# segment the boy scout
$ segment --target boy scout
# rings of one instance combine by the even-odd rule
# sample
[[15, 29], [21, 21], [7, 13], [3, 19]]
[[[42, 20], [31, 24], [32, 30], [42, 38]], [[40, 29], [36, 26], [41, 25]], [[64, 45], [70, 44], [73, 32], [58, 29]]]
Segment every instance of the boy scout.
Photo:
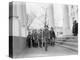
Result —
[[47, 51], [48, 45], [48, 41], [50, 37], [49, 30], [48, 31], [48, 27], [49, 26], [45, 25], [45, 28], [43, 32], [43, 36], [45, 47], [45, 51]]

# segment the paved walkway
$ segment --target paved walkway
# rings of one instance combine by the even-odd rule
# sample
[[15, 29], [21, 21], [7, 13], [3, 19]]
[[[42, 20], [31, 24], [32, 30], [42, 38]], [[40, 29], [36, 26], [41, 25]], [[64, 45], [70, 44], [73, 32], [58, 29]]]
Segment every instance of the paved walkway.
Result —
[[36, 57], [45, 56], [57, 56], [70, 55], [74, 55], [78, 53], [71, 50], [67, 49], [63, 47], [57, 46], [53, 47], [49, 46], [48, 48], [48, 52], [47, 50], [46, 52], [44, 48], [27, 48], [20, 54], [22, 55], [17, 56], [17, 58], [30, 57], [35, 57], [38, 56]]
[[[28, 48], [24, 49], [24, 51], [18, 56], [16, 56], [16, 58], [20, 58], [33, 57], [47, 56], [58, 56], [71, 55], [77, 55], [78, 53], [78, 49], [75, 48], [78, 48], [78, 43], [77, 39], [71, 38], [68, 39], [64, 41], [64, 39], [62, 42], [62, 38], [60, 43], [60, 41], [56, 41], [59, 43], [55, 43], [57, 44], [53, 47], [54, 46], [48, 46], [48, 52], [47, 50], [46, 52], [44, 46], [43, 48], [37, 47], [39, 48]], [[77, 41], [77, 42], [76, 43], [76, 41]]]

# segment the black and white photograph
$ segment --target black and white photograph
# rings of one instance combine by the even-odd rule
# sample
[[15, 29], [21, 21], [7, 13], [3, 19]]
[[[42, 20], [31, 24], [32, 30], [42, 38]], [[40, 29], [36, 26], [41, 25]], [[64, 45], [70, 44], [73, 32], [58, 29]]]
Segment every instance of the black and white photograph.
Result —
[[61, 4], [47, 3], [31, 2], [25, 2], [15, 1], [11, 1], [13, 2], [9, 2], [9, 57], [12, 58], [26, 58], [30, 57], [30, 58], [35, 57], [39, 57], [56, 56], [61, 56], [74, 55], [78, 55], [78, 5], [68, 4]]

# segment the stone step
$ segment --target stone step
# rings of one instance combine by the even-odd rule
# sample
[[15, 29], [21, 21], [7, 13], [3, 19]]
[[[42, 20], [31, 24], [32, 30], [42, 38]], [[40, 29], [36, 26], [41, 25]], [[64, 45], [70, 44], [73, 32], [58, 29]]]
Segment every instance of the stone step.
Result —
[[79, 41], [77, 40], [73, 40], [69, 39], [71, 40], [64, 40], [62, 41], [69, 42], [74, 42], [75, 43]]
[[71, 40], [54, 40], [57, 42], [71, 42], [78, 43], [78, 40], [74, 40], [70, 39]]
[[63, 40], [68, 39], [66, 40], [73, 39], [71, 40], [75, 39], [79, 39], [77, 38], [56, 38], [56, 40]]
[[73, 46], [74, 48], [77, 47], [78, 47], [78, 43], [70, 42], [63, 42], [64, 46], [65, 45]]
[[62, 38], [58, 39], [60, 38], [58, 38], [54, 41], [65, 41], [74, 42], [78, 42], [78, 38], [73, 38], [75, 39], [69, 38], [70, 39]]
[[64, 36], [60, 37], [57, 37], [57, 39], [75, 39], [79, 37], [77, 36]]
[[57, 45], [64, 48], [77, 52], [78, 52], [78, 47], [74, 47], [69, 45], [61, 44], [55, 44]]
[[69, 46], [78, 47], [78, 42], [74, 42], [62, 41], [56, 41], [56, 43], [61, 44], [68, 45]]

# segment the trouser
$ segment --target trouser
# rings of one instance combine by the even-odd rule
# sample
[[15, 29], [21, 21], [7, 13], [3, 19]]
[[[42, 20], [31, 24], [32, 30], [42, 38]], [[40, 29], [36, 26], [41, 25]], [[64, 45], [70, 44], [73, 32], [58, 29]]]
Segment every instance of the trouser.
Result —
[[45, 51], [49, 50], [48, 49], [48, 44], [46, 40], [45, 47]]
[[28, 43], [28, 47], [30, 48], [31, 47], [31, 43], [29, 38]]
[[38, 45], [39, 44], [35, 41], [38, 39], [32, 39], [32, 45], [33, 47], [37, 47]]
[[39, 47], [42, 47], [42, 42], [40, 38], [39, 41]]
[[32, 46], [35, 47], [34, 40], [32, 40]]
[[55, 40], [54, 36], [51, 40], [51, 46], [54, 46], [55, 44]]
[[34, 40], [34, 47], [38, 47], [38, 41], [36, 40]]
[[48, 38], [45, 38], [45, 43], [44, 41], [45, 45], [45, 51], [49, 50], [48, 49]]

